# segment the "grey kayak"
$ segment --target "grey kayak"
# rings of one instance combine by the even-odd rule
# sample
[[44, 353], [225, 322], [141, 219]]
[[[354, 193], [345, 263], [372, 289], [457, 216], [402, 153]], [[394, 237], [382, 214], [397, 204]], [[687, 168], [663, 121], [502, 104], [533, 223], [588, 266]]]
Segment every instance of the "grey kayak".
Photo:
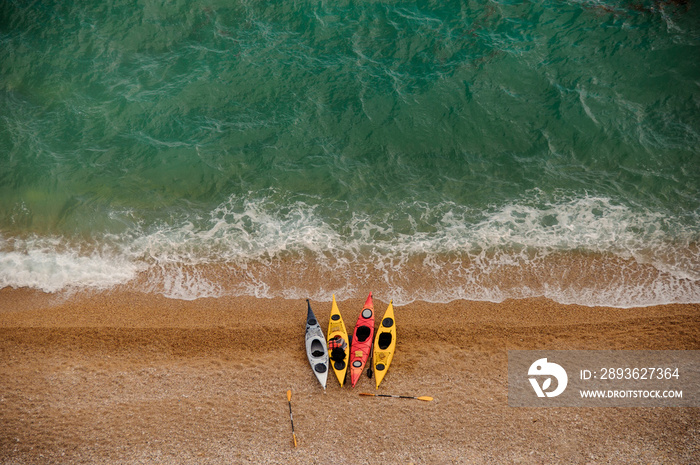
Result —
[[311, 367], [318, 380], [325, 390], [327, 380], [329, 365], [329, 360], [326, 340], [319, 324], [311, 308], [309, 300], [307, 298], [308, 312], [307, 310], [306, 332], [305, 336], [307, 356]]

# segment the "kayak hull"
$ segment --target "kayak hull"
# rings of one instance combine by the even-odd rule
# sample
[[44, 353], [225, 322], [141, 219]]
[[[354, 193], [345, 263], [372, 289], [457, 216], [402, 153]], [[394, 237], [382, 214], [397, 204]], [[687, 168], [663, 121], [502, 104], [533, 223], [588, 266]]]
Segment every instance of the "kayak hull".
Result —
[[393, 359], [396, 346], [396, 323], [394, 317], [393, 303], [391, 301], [378, 328], [373, 347], [373, 357], [372, 364], [375, 377], [376, 388], [378, 388], [385, 376]]
[[372, 294], [370, 293], [360, 314], [354, 329], [350, 353], [350, 365], [351, 385], [354, 387], [359, 379], [368, 360], [372, 345], [374, 333], [374, 310], [372, 298]]
[[307, 299], [308, 308], [307, 315], [305, 339], [307, 356], [310, 365], [317, 379], [325, 390], [327, 382], [327, 378], [329, 367], [329, 361], [326, 341], [321, 328], [311, 308], [310, 304]]
[[[348, 338], [347, 330], [339, 310], [334, 296], [333, 295], [332, 307], [330, 315], [328, 331], [327, 335], [329, 348], [335, 338], [340, 338], [345, 341], [346, 347], [344, 348], [329, 349], [329, 362], [342, 388], [346, 378], [349, 360], [350, 348], [347, 344]], [[342, 356], [340, 355], [342, 351]]]

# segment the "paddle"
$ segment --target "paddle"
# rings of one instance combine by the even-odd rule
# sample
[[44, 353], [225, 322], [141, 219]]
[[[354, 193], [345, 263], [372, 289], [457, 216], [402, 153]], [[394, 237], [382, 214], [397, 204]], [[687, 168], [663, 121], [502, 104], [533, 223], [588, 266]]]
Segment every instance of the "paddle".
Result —
[[287, 393], [288, 405], [289, 403], [290, 418], [293, 436], [294, 445], [295, 449], [297, 446], [297, 442], [294, 430], [293, 420], [291, 402], [291, 390], [288, 390]]
[[417, 397], [411, 396], [388, 395], [384, 394], [382, 394], [360, 393], [359, 395], [362, 396], [368, 396], [389, 397], [398, 398], [415, 399], [423, 401], [432, 401], [433, 399], [432, 397], [426, 396]]
[[369, 379], [371, 379], [373, 375], [373, 357], [374, 343], [370, 348], [370, 352], [367, 363], [369, 365], [367, 369], [367, 375]]

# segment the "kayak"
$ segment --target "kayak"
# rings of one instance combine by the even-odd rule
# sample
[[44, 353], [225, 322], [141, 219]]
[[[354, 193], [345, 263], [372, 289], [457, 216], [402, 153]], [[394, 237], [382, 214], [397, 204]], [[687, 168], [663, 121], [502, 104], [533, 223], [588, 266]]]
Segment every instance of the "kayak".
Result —
[[396, 344], [396, 327], [393, 308], [393, 302], [391, 301], [383, 317], [375, 338], [373, 349], [373, 365], [375, 377], [376, 388], [378, 388], [388, 370], [394, 355]]
[[346, 377], [349, 356], [348, 337], [347, 331], [343, 320], [337, 305], [334, 294], [333, 297], [332, 308], [330, 315], [328, 331], [328, 346], [330, 362], [333, 369], [342, 388]]
[[361, 375], [369, 356], [372, 345], [374, 330], [374, 310], [372, 297], [372, 293], [370, 292], [355, 326], [351, 345], [350, 356], [350, 363], [351, 383], [354, 388]]
[[318, 380], [325, 390], [326, 386], [329, 360], [326, 342], [321, 328], [311, 308], [309, 300], [307, 298], [308, 312], [307, 310], [306, 332], [305, 336], [307, 356], [311, 367]]

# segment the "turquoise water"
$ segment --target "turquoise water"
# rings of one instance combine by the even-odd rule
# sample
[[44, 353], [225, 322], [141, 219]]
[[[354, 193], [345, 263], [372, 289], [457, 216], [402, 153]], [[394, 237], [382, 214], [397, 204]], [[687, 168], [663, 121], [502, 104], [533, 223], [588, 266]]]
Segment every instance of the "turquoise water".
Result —
[[565, 303], [624, 306], [700, 301], [700, 10], [694, 2], [611, 1], [269, 2], [208, 1], [180, 2], [3, 2], [0, 8], [0, 286], [33, 287], [49, 292], [124, 285], [177, 298], [235, 295], [320, 299], [360, 297], [369, 290], [400, 305], [417, 299], [444, 302], [460, 298], [496, 301], [543, 295]]

